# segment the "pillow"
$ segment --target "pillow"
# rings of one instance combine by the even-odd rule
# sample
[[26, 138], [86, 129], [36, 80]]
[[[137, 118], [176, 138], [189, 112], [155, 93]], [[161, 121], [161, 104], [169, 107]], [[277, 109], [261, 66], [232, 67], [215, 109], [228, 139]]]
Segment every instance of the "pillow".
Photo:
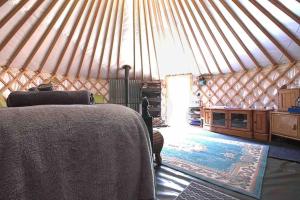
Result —
[[6, 100], [3, 96], [4, 95], [0, 94], [0, 108], [5, 107], [7, 107]]
[[105, 103], [105, 99], [103, 95], [99, 94], [95, 94], [94, 97], [95, 104], [100, 104]]

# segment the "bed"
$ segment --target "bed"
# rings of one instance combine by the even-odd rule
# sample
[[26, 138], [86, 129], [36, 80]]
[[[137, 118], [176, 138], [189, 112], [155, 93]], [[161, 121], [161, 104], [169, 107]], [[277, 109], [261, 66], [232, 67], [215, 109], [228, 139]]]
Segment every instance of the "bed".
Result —
[[54, 105], [8, 108], [0, 109], [0, 199], [37, 200], [84, 200], [133, 200], [137, 199], [148, 200], [155, 198], [153, 168], [149, 136], [145, 125], [141, 116], [131, 109], [118, 105], [102, 104], [104, 105]]

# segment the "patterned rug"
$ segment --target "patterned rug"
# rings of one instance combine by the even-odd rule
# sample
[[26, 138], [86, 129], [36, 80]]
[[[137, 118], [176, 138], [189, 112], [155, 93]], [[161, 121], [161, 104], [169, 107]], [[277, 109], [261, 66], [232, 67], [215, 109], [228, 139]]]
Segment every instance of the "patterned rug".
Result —
[[237, 198], [233, 197], [218, 191], [203, 185], [195, 182], [191, 182], [188, 186], [188, 187], [184, 189], [184, 191], [174, 200], [238, 200]]
[[261, 189], [267, 158], [269, 146], [265, 145], [257, 144], [240, 139], [211, 132], [200, 129], [196, 129], [196, 131], [187, 131], [186, 129], [184, 134], [178, 134], [179, 131], [169, 131], [161, 131], [164, 136], [165, 143], [162, 152], [162, 156], [163, 164], [194, 176], [225, 188], [239, 192], [256, 198], [260, 198]]

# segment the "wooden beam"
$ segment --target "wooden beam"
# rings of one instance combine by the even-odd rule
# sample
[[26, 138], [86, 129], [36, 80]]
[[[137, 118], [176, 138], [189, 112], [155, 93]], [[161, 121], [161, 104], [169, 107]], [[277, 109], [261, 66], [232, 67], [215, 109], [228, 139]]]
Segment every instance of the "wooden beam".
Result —
[[241, 27], [248, 35], [260, 50], [266, 58], [270, 61], [272, 65], [276, 65], [277, 64], [273, 58], [272, 57], [267, 50], [256, 38], [252, 33], [247, 26], [230, 7], [225, 1], [220, 1], [222, 4], [231, 15], [237, 22]]
[[89, 64], [88, 75], [87, 74], [87, 79], [90, 79], [91, 77], [91, 71], [95, 55], [96, 50], [99, 42], [99, 38], [101, 30], [102, 30], [102, 26], [104, 18], [105, 15], [108, 2], [108, 0], [105, 0], [104, 8], [102, 9], [102, 13], [101, 18], [99, 22], [99, 26], [98, 27], [96, 36], [94, 41], [93, 50]]
[[118, 42], [118, 46], [117, 61], [117, 68], [116, 77], [118, 80], [119, 76], [120, 66], [120, 61], [121, 47], [122, 43], [123, 29], [123, 22], [124, 16], [125, 4], [125, 0], [122, 0], [122, 3], [121, 8], [122, 8], [121, 12], [120, 27]]
[[113, 47], [115, 35], [116, 26], [118, 15], [119, 5], [119, 1], [117, 1], [117, 3], [114, 15], [113, 25], [112, 30], [112, 34], [110, 43], [110, 47], [109, 56], [107, 70], [107, 78], [105, 79], [109, 80], [110, 76], [110, 68], [112, 56]]
[[257, 68], [260, 68], [260, 64], [259, 63], [246, 46], [242, 40], [242, 39], [237, 33], [226, 19], [222, 13], [212, 0], [209, 0], [210, 3], [215, 10], [229, 29], [234, 36], [238, 41], [239, 43], [247, 54], [249, 58], [250, 58]]
[[[218, 24], [214, 17], [213, 16], [210, 11], [207, 7], [203, 1], [199, 1], [209, 17], [213, 23], [214, 25], [217, 29], [222, 38], [225, 42], [234, 56], [235, 58], [238, 62], [242, 68], [243, 70], [247, 70], [247, 69], [242, 61], [239, 57], [238, 55], [225, 35], [225, 34]], [[233, 71], [232, 67], [231, 70]]]
[[1, 0], [0, 3], [0, 7], [1, 7], [7, 2], [9, 1], [7, 0]]
[[69, 2], [67, 1], [66, 0], [60, 8], [59, 8], [58, 12], [56, 12], [55, 16], [54, 16], [49, 25], [48, 25], [46, 30], [38, 41], [36, 45], [33, 48], [33, 49], [25, 61], [22, 68], [20, 69], [24, 70], [27, 69], [28, 66], [45, 40], [48, 35], [59, 18], [63, 12], [66, 8]]
[[[62, 23], [57, 31], [55, 36], [48, 49], [40, 64], [40, 66], [38, 70], [36, 71], [41, 72], [44, 67], [45, 64], [49, 56], [58, 40], [61, 35], [61, 34], [69, 19], [71, 15], [72, 15], [75, 8], [78, 2], [79, 1], [75, 1], [72, 5], [68, 13], [64, 19]], [[27, 66], [25, 65], [24, 67], [26, 68]]]
[[176, 31], [178, 35], [182, 48], [183, 52], [184, 51], [184, 47], [181, 36], [179, 30], [175, 17], [170, 3], [169, 1], [170, 0], [166, 1], [169, 8], [170, 14], [171, 12], [171, 16], [174, 26], [175, 24]]
[[37, 1], [26, 13], [24, 17], [18, 21], [5, 37], [1, 43], [0, 46], [0, 52], [4, 48], [11, 39], [19, 30], [24, 24], [31, 16], [36, 10], [43, 2], [44, 1]]
[[143, 69], [143, 58], [142, 43], [142, 33], [141, 26], [141, 22], [140, 17], [141, 19], [140, 8], [140, 0], [138, 0], [138, 19], [139, 35], [139, 40], [140, 54], [140, 58], [141, 64], [140, 62], [141, 66], [140, 65], [141, 69], [141, 80], [145, 79], [144, 78]]
[[[172, 4], [173, 4], [175, 11], [176, 14], [179, 20], [181, 25], [187, 41], [189, 45], [191, 51], [193, 55], [195, 63], [197, 67], [200, 74], [201, 74], [200, 71], [200, 67], [198, 63], [194, 52], [190, 41], [188, 35], [184, 26], [184, 24], [179, 12], [179, 10], [176, 4], [175, 0], [171, 0]], [[169, 0], [167, 0], [169, 1], [171, 1]]]
[[92, 21], [91, 22], [88, 30], [86, 39], [84, 45], [81, 55], [80, 61], [78, 67], [78, 69], [76, 73], [76, 78], [78, 78], [80, 77], [80, 73], [83, 66], [83, 62], [86, 52], [90, 39], [92, 33], [94, 28], [96, 19], [100, 11], [99, 12], [100, 8], [99, 10], [101, 2], [102, 1], [97, 1], [97, 4], [94, 12], [93, 13]]
[[109, 27], [111, 16], [112, 11], [113, 7], [114, 1], [111, 1], [110, 7], [109, 9], [108, 18], [105, 25], [104, 37], [103, 42], [103, 46], [101, 52], [100, 58], [98, 71], [97, 75], [97, 79], [100, 79], [101, 77], [101, 70], [103, 58], [105, 49], [107, 36], [109, 31]]
[[80, 41], [82, 37], [84, 31], [86, 27], [86, 25], [91, 14], [92, 8], [94, 6], [95, 2], [95, 0], [92, 0], [91, 6], [90, 6], [83, 23], [80, 31], [79, 34], [78, 38], [76, 40], [75, 45], [71, 54], [71, 56], [68, 62], [66, 71], [64, 75], [65, 76], [67, 77], [69, 74], [72, 63], [73, 63], [76, 52], [79, 46]]
[[279, 1], [277, 0], [269, 0], [272, 4], [276, 6], [276, 7], [287, 15], [292, 19], [299, 24], [300, 24], [300, 17], [295, 14], [289, 10], [286, 6]]
[[58, 1], [51, 1], [50, 5], [46, 8], [46, 10], [42, 13], [40, 17], [35, 23], [29, 31], [29, 32], [26, 33], [22, 40], [12, 54], [12, 55], [8, 60], [6, 64], [9, 67], [19, 53], [28, 41], [32, 35], [37, 29], [38, 27], [42, 22], [48, 14]]
[[29, 1], [27, 0], [23, 0], [21, 1], [15, 6], [14, 7], [11, 11], [0, 20], [0, 30], [16, 13]]
[[295, 60], [287, 51], [266, 29], [249, 11], [239, 2], [238, 1], [234, 1], [234, 2], [247, 17], [263, 32], [267, 37], [280, 51], [289, 61], [289, 62], [293, 62]]
[[[193, 5], [197, 12], [203, 22], [211, 37], [214, 41], [218, 49], [226, 63], [230, 71], [232, 72], [234, 71], [231, 66], [231, 65], [222, 49], [219, 44], [208, 24], [201, 11], [200, 10], [200, 9], [194, 0], [192, 0]], [[217, 68], [219, 73], [223, 73], [211, 49], [206, 39], [206, 38], [201, 30], [200, 25], [197, 23], [196, 23], [199, 31], [205, 43], [207, 48], [209, 51], [211, 57], [212, 57], [215, 64]], [[193, 13], [190, 8], [189, 4], [187, 4], [191, 12], [191, 16], [192, 15], [195, 22], [196, 22], [196, 19]], [[187, 3], [187, 1], [185, 2]]]
[[300, 46], [300, 40], [291, 32], [280, 22], [266, 9], [262, 6], [255, 0], [250, 0], [251, 3], [259, 10], [265, 15], [275, 24], [291, 39], [299, 46]]
[[173, 42], [175, 42], [175, 38], [174, 37], [173, 32], [170, 21], [168, 13], [166, 8], [165, 1], [159, 1], [161, 2], [164, 13], [168, 26], [169, 29], [173, 40]]
[[157, 32], [159, 36], [159, 38], [163, 37], [161, 35], [162, 31], [160, 25], [157, 12], [154, 0], [149, 1], [152, 3], [152, 6], [151, 6], [154, 16], [156, 26], [155, 26], [157, 30]]
[[148, 55], [148, 62], [150, 73], [150, 78], [152, 82], [153, 79], [152, 75], [151, 62], [151, 58], [149, 43], [148, 28], [148, 23], [147, 18], [145, 5], [145, 1], [143, 1], [143, 7], [144, 17], [144, 21], [146, 32], [147, 49]]
[[[62, 59], [64, 56], [69, 45], [71, 41], [75, 31], [77, 27], [82, 16], [83, 12], [85, 9], [87, 5], [88, 1], [84, 1], [84, 2], [81, 8], [73, 25], [69, 35], [67, 39], [67, 41], [64, 46], [56, 62], [54, 70], [52, 71], [52, 75], [56, 75], [57, 72], [61, 63]], [[90, 7], [92, 7], [91, 5]]]
[[159, 3], [157, 0], [153, 0], [154, 5], [154, 9], [155, 7], [157, 14], [158, 12], [158, 17], [160, 24], [163, 35], [164, 37], [165, 35], [165, 31], [162, 17], [160, 8]]
[[[181, 1], [182, 0], [178, 1], [182, 11], [186, 19], [187, 23], [189, 27], [193, 37], [195, 41], [201, 56], [203, 61], [204, 61], [205, 65], [206, 68], [209, 74], [211, 74], [211, 72], [209, 68], [209, 66], [202, 51], [201, 47], [190, 22], [189, 20], [186, 12]], [[205, 39], [203, 34], [197, 21], [194, 14], [193, 13], [190, 6], [186, 0], [185, 2], [192, 17], [196, 25], [199, 32], [200, 32], [202, 39]], [[206, 43], [206, 47], [209, 48], [209, 47]], [[218, 65], [217, 63], [214, 64]], [[199, 71], [200, 73], [200, 68]]]
[[136, 41], [135, 35], [136, 37], [135, 21], [136, 21], [135, 18], [135, 0], [131, 0], [133, 1], [133, 9], [132, 7], [133, 13], [132, 12], [133, 18], [133, 79], [136, 79], [136, 56], [135, 58], [136, 54], [135, 56], [136, 52], [136, 43], [135, 39]]
[[155, 55], [156, 62], [157, 68], [159, 79], [160, 80], [159, 64], [157, 54], [157, 50], [156, 46], [155, 37], [153, 25], [152, 17], [150, 8], [150, 4], [149, 0], [147, 0], [147, 5], [148, 13], [150, 24], [150, 26], [152, 37], [153, 46]]

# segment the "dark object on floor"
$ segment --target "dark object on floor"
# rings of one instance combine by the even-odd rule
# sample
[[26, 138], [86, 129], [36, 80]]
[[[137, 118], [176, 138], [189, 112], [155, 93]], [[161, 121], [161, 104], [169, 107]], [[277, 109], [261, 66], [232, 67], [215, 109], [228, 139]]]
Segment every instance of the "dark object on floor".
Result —
[[174, 200], [195, 200], [206, 199], [211, 200], [215, 199], [222, 200], [239, 200], [236, 198], [223, 193], [216, 190], [203, 185], [195, 182], [191, 182], [190, 185]]
[[18, 91], [10, 93], [10, 94], [7, 99], [7, 103], [8, 107], [22, 107], [26, 106], [43, 105], [62, 105], [77, 104], [81, 104], [88, 105], [93, 103], [93, 99], [91, 93], [87, 91], [50, 91], [30, 92], [29, 92]]
[[148, 97], [144, 97], [142, 100], [142, 118], [143, 118], [148, 130], [150, 140], [152, 149], [153, 149], [153, 132], [152, 117], [149, 112], [149, 102], [147, 98]]
[[164, 141], [164, 139], [162, 135], [159, 131], [154, 131], [153, 136], [153, 152], [155, 155], [155, 160], [158, 166], [160, 166], [162, 162], [162, 159], [160, 154], [163, 147]]

